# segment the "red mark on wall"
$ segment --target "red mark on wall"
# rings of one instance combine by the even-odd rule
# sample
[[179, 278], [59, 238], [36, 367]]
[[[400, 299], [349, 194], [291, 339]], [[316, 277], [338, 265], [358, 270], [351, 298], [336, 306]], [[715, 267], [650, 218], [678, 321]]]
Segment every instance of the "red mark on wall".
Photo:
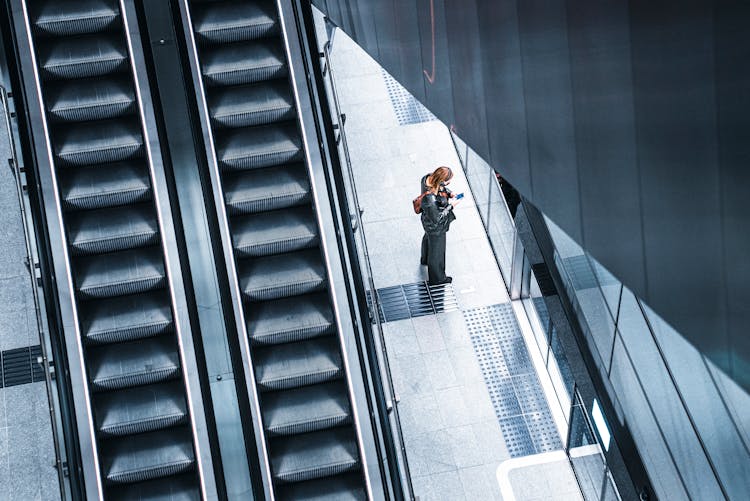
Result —
[[435, 25], [434, 4], [434, 0], [430, 0], [430, 7], [431, 27], [432, 59], [432, 67], [431, 72], [426, 71], [428, 70], [423, 70], [423, 72], [430, 84], [434, 83], [435, 77], [435, 54], [436, 50], [435, 43]]

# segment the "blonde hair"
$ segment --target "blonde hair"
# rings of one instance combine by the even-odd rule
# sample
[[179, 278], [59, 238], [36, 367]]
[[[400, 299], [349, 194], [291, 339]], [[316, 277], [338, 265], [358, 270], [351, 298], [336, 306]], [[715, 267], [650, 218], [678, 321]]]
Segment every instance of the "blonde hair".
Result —
[[449, 181], [453, 176], [452, 170], [446, 166], [440, 166], [431, 174], [427, 178], [425, 182], [430, 191], [437, 195], [442, 183]]

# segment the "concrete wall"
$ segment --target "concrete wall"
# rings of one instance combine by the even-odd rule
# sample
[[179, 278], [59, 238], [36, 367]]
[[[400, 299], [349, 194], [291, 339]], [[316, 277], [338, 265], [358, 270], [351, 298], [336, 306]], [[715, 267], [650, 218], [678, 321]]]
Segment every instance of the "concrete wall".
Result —
[[313, 0], [322, 9], [430, 109], [588, 251], [689, 340], [748, 390], [750, 386], [750, 337], [745, 334], [750, 321], [750, 261], [745, 256], [750, 248], [750, 122], [750, 48], [743, 30], [750, 20], [750, 4], [732, 1], [553, 0]]

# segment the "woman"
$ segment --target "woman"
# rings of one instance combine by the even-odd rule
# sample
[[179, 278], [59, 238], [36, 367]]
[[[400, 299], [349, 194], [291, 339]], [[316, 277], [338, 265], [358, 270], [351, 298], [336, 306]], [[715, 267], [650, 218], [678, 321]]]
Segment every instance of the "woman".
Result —
[[421, 181], [421, 193], [428, 193], [421, 199], [421, 220], [425, 234], [422, 240], [421, 255], [421, 264], [428, 266], [429, 285], [450, 283], [453, 279], [445, 274], [446, 233], [455, 217], [453, 210], [459, 200], [451, 200], [454, 196], [447, 187], [453, 176], [451, 169], [442, 165], [432, 173], [424, 176]]

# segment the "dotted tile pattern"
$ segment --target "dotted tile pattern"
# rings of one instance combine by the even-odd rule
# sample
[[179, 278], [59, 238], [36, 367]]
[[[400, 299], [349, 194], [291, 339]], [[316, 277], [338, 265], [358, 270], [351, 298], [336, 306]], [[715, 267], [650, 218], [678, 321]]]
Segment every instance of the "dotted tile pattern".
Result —
[[[458, 310], [458, 304], [452, 284], [429, 285], [424, 281], [377, 289], [380, 308], [380, 322], [388, 322]], [[371, 305], [370, 296], [370, 291], [367, 291], [368, 305]]]
[[502, 304], [463, 311], [465, 320], [503, 435], [511, 457], [518, 457], [561, 449], [562, 443], [548, 407], [543, 391], [510, 304]]
[[381, 70], [392, 105], [398, 121], [400, 125], [408, 125], [432, 121], [437, 119], [434, 115], [410, 94], [406, 89], [384, 70]]

